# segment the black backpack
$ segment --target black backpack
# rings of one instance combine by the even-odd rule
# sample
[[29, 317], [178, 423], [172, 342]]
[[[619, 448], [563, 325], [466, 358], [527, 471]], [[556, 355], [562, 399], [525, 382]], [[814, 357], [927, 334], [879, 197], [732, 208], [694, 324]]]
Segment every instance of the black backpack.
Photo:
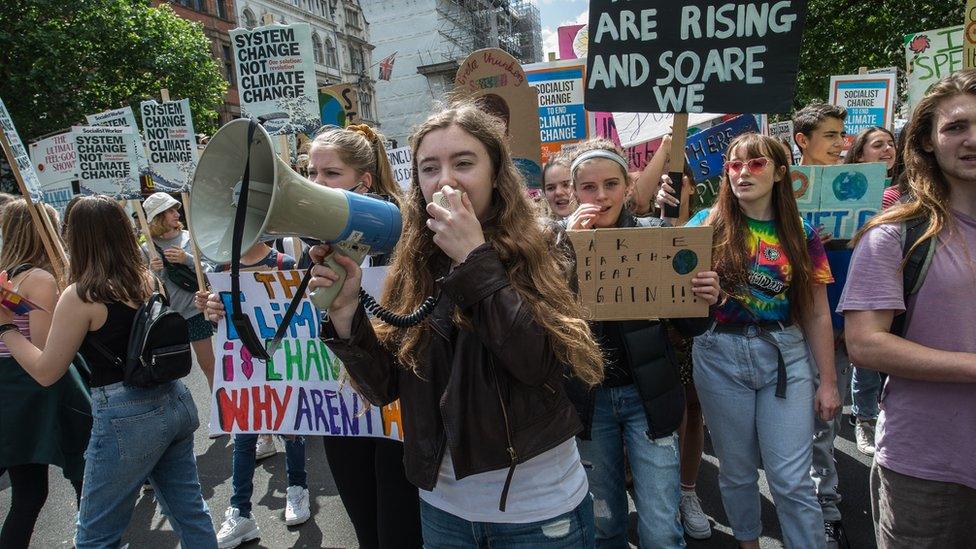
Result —
[[190, 372], [192, 360], [187, 322], [179, 313], [170, 308], [167, 298], [159, 292], [157, 280], [157, 288], [146, 303], [139, 308], [134, 317], [129, 337], [126, 356], [124, 361], [95, 339], [88, 339], [95, 349], [112, 362], [124, 370], [123, 382], [125, 385], [144, 388], [154, 387], [182, 378]]
[[901, 235], [904, 266], [903, 273], [903, 289], [906, 309], [905, 313], [896, 316], [893, 321], [889, 333], [904, 337], [908, 298], [920, 290], [935, 252], [937, 236], [930, 238], [920, 243], [913, 251], [912, 249], [929, 227], [929, 220], [926, 216], [903, 221]]

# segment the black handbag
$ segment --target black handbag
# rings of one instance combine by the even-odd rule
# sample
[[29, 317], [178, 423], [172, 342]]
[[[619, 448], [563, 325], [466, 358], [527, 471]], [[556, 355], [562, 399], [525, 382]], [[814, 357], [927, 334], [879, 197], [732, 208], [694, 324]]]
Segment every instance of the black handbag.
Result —
[[163, 251], [159, 246], [154, 244], [163, 263], [168, 279], [182, 289], [189, 292], [194, 293], [200, 289], [197, 283], [195, 271], [183, 264], [175, 264], [168, 261], [163, 253]]

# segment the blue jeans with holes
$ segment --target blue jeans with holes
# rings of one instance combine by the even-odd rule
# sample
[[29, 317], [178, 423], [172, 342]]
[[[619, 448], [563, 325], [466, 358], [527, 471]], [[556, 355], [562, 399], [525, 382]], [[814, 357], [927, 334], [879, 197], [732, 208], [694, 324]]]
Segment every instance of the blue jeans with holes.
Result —
[[420, 504], [421, 524], [425, 549], [447, 549], [476, 548], [509, 549], [529, 547], [539, 547], [549, 549], [592, 549], [594, 545], [592, 501], [588, 495], [575, 509], [547, 520], [529, 523], [489, 523], [468, 521], [432, 506], [421, 499]]
[[625, 484], [624, 453], [625, 446], [633, 474], [635, 497], [638, 516], [638, 531], [641, 547], [678, 548], [685, 546], [679, 511], [680, 491], [680, 464], [676, 433], [653, 441], [647, 436], [648, 426], [646, 416], [637, 388], [633, 384], [627, 386], [595, 389], [595, 401], [591, 429], [591, 441], [580, 440], [578, 446], [582, 462], [587, 473], [592, 498], [597, 547], [627, 547], [628, 508]]
[[92, 389], [93, 430], [85, 456], [86, 466], [79, 513], [76, 549], [116, 547], [129, 524], [139, 491], [147, 477], [155, 490], [155, 497], [180, 538], [183, 547], [217, 548], [216, 538], [211, 517], [202, 496], [193, 449], [193, 435], [199, 424], [197, 410], [189, 391], [180, 380], [147, 389], [129, 387], [117, 383]]
[[[234, 439], [232, 476], [233, 493], [231, 499], [231, 506], [239, 509], [241, 517], [250, 517], [252, 508], [251, 499], [253, 492], [253, 478], [256, 465], [256, 446], [259, 434], [235, 434]], [[299, 436], [285, 438], [286, 474], [289, 486], [300, 486], [307, 489], [307, 475], [305, 465], [306, 451], [304, 437]]]
[[[756, 540], [762, 532], [760, 516], [759, 467], [764, 467], [787, 547], [821, 548], [825, 546], [823, 517], [810, 473], [813, 451], [814, 419], [814, 367], [802, 332], [796, 325], [769, 333], [776, 345], [758, 337], [709, 331], [695, 338], [693, 350], [695, 384], [716, 454], [720, 461], [719, 482], [724, 507], [736, 540]], [[787, 380], [786, 398], [775, 397], [779, 347], [786, 365]]]

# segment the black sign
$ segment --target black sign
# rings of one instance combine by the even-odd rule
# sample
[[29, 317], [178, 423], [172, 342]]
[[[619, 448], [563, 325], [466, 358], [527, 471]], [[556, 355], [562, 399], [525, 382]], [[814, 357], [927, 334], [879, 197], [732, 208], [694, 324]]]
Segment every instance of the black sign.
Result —
[[591, 111], [652, 112], [783, 113], [791, 111], [802, 31], [806, 12], [806, 0], [752, 1], [734, 2], [710, 0], [590, 0], [585, 105]]

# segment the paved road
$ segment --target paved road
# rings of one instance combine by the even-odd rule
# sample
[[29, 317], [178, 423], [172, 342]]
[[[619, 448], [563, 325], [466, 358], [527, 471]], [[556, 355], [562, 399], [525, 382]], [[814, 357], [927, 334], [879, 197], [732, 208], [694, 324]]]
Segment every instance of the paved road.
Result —
[[[262, 539], [245, 545], [245, 549], [297, 547], [353, 548], [357, 546], [356, 538], [329, 472], [321, 444], [309, 441], [307, 455], [313, 519], [298, 527], [286, 527], [283, 522], [285, 477], [283, 452], [260, 462], [255, 475], [254, 514], [262, 531]], [[857, 452], [853, 442], [853, 429], [844, 421], [844, 430], [838, 439], [836, 452], [844, 497], [841, 507], [852, 548], [875, 548], [871, 524], [868, 484], [869, 459]], [[231, 441], [229, 437], [210, 440], [204, 427], [195, 435], [198, 463], [204, 494], [218, 527], [231, 494]], [[44, 548], [71, 547], [75, 509], [73, 489], [53, 467], [50, 476], [50, 495], [39, 519], [31, 547]], [[151, 494], [142, 494], [138, 499], [130, 527], [123, 538], [131, 547], [174, 548], [178, 546], [178, 538], [160, 512]], [[689, 540], [689, 548], [735, 547], [719, 496], [717, 484], [718, 461], [707, 446], [699, 482], [699, 491], [705, 512], [715, 520], [715, 531], [711, 539], [702, 542]], [[768, 487], [762, 477], [762, 515], [766, 530], [761, 542], [763, 548], [783, 547]], [[204, 377], [196, 368], [187, 380], [203, 417], [208, 417], [208, 394]], [[5, 517], [10, 504], [9, 480], [5, 476], [0, 479], [0, 518]], [[631, 513], [631, 523], [635, 524], [636, 514]]]

